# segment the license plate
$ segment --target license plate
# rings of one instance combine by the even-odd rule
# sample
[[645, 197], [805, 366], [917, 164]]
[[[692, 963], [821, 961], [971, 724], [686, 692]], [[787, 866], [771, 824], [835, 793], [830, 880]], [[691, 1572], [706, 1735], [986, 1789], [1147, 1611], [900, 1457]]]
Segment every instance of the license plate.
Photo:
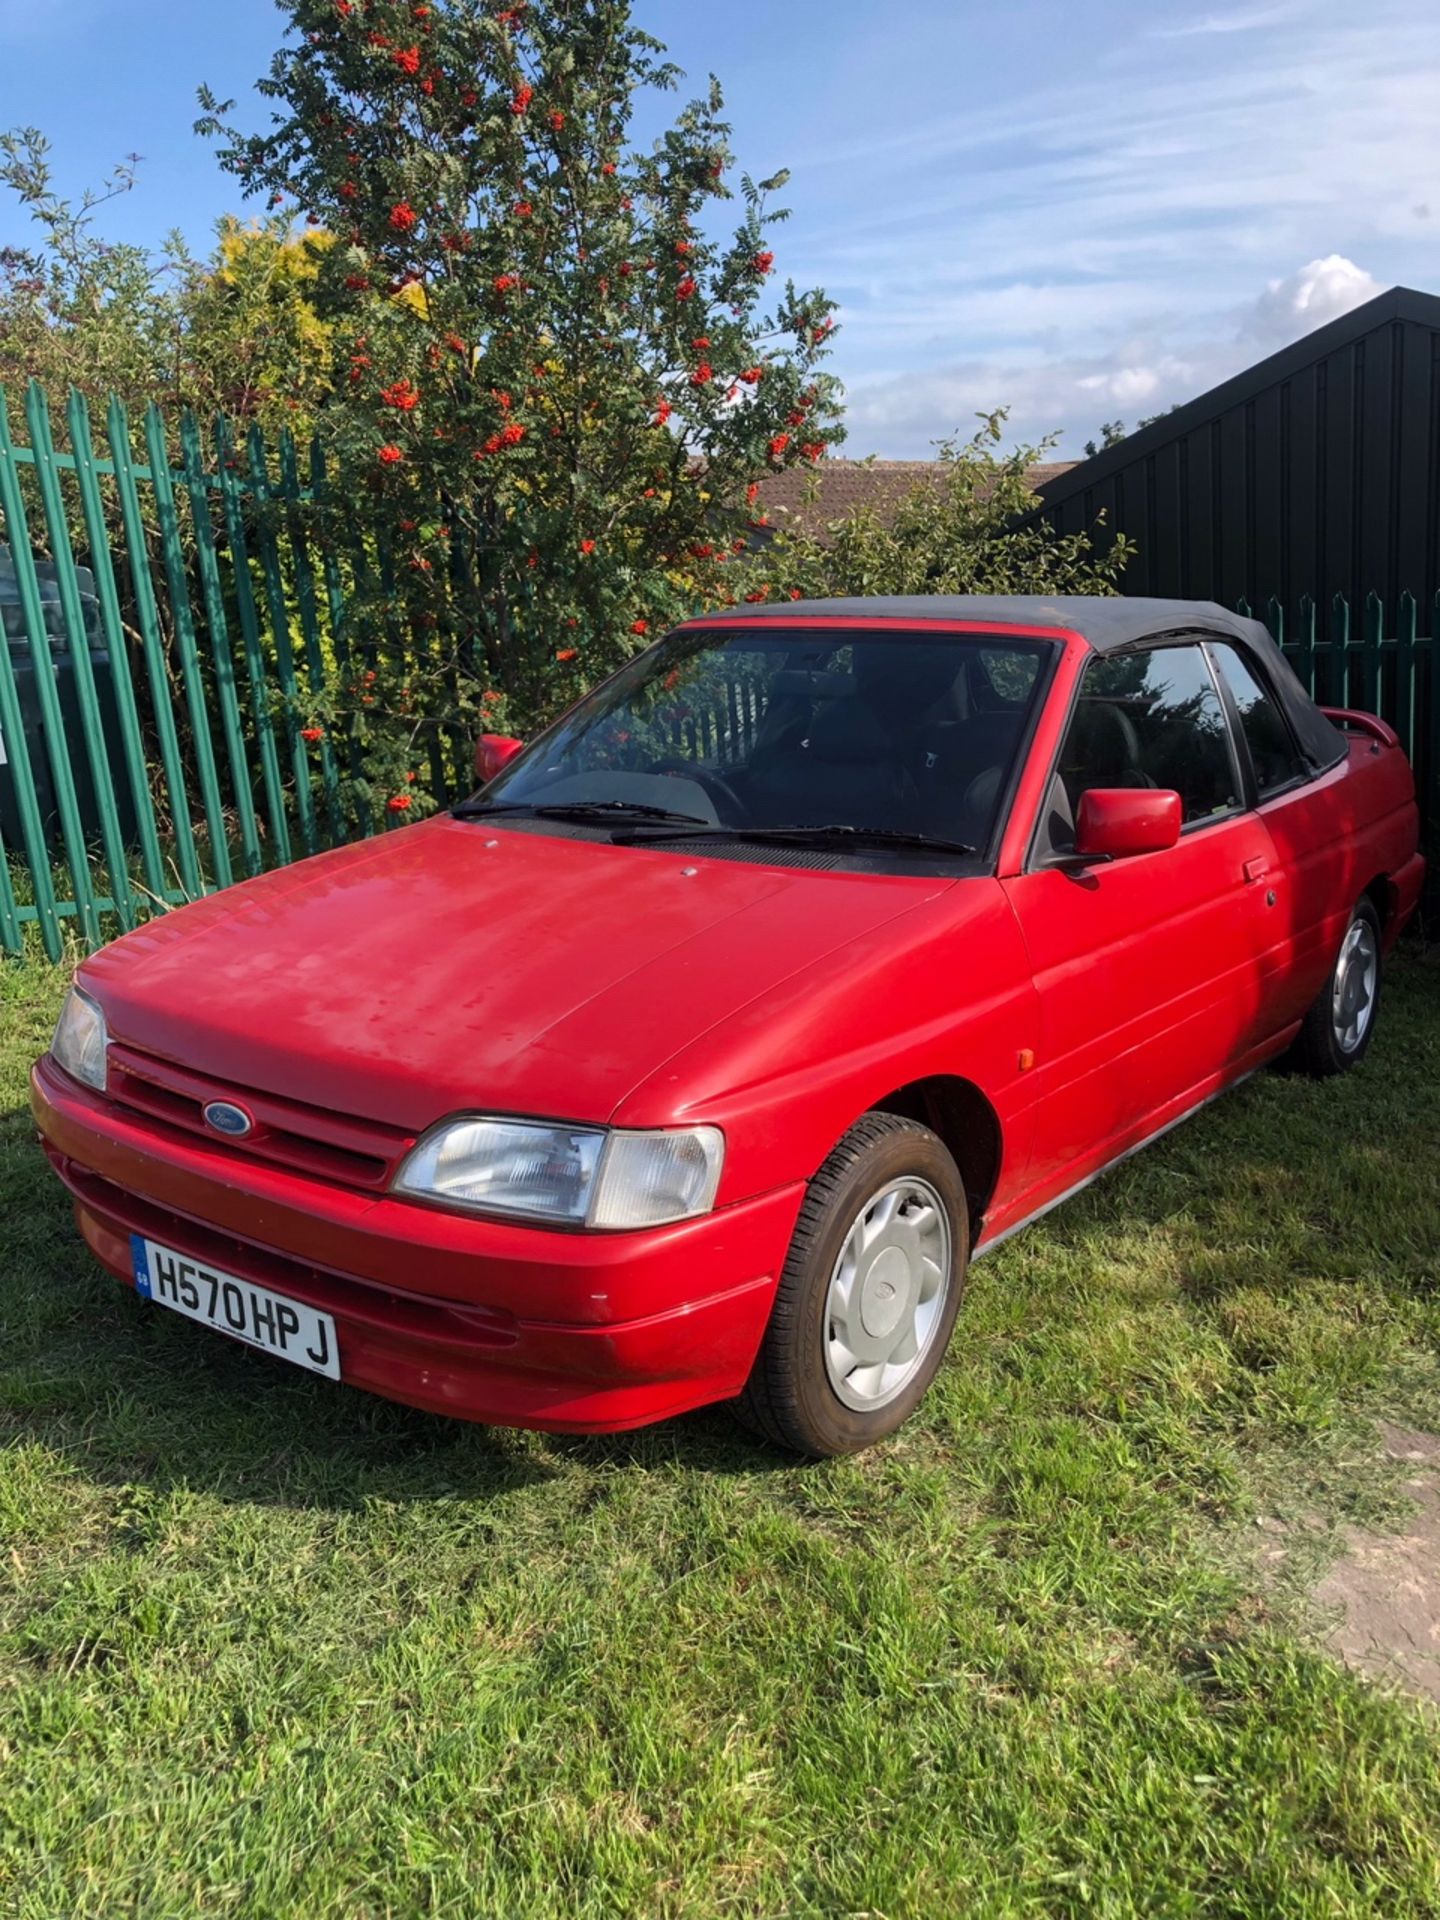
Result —
[[130, 1237], [136, 1291], [145, 1298], [255, 1347], [337, 1381], [341, 1377], [333, 1317], [250, 1282], [210, 1267], [135, 1234]]

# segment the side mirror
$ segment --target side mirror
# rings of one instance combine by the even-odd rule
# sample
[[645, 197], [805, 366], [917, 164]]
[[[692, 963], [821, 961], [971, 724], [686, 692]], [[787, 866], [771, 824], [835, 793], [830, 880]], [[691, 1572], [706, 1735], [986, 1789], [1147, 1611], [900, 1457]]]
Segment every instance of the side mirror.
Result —
[[1119, 857], [1168, 849], [1177, 843], [1182, 825], [1182, 802], [1176, 791], [1147, 789], [1091, 789], [1081, 795], [1076, 826], [1076, 853], [1090, 857]]
[[520, 738], [487, 733], [480, 736], [476, 746], [474, 764], [477, 779], [482, 785], [487, 784], [522, 750], [524, 743]]

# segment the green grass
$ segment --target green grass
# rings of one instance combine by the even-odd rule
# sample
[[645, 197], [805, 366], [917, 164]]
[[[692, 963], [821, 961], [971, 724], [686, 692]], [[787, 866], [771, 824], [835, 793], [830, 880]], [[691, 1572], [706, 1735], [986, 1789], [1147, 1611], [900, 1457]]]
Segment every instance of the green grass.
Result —
[[[126, 1915], [369, 1916], [884, 1915], [1329, 1916], [1440, 1914], [1440, 1723], [1416, 1704], [1376, 1692], [1322, 1655], [1303, 1595], [1346, 1518], [1399, 1525], [1405, 1502], [1373, 1432], [1377, 1413], [1440, 1428], [1440, 975], [1412, 958], [1395, 966], [1377, 1045], [1360, 1073], [1324, 1087], [1267, 1073], [977, 1267], [951, 1357], [921, 1416], [890, 1444], [854, 1461], [799, 1467], [746, 1440], [718, 1410], [619, 1440], [566, 1440], [446, 1424], [295, 1373], [138, 1302], [91, 1267], [34, 1144], [24, 1102], [24, 1067], [49, 1036], [61, 975], [0, 968], [0, 1912], [17, 1920]], [[1285, 1518], [1294, 1550], [1278, 1578], [1259, 1571], [1257, 1518]]]

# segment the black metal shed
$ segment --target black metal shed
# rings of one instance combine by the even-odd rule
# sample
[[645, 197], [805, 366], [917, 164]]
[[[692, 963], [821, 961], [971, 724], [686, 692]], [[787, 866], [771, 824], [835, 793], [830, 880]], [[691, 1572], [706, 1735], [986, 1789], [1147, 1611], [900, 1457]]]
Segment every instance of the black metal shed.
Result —
[[1103, 511], [1110, 527], [1134, 539], [1139, 551], [1122, 584], [1124, 593], [1210, 599], [1232, 606], [1242, 598], [1261, 609], [1272, 595], [1289, 609], [1305, 594], [1324, 607], [1339, 593], [1357, 608], [1372, 590], [1391, 606], [1405, 589], [1429, 607], [1440, 584], [1440, 297], [1396, 287], [1056, 477], [1043, 488], [1041, 515], [1063, 532], [1079, 531]]

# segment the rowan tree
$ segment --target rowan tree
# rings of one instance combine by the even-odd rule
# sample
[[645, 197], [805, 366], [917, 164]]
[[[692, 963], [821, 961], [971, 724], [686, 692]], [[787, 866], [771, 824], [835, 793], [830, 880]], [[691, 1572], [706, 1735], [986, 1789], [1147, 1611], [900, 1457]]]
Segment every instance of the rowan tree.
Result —
[[384, 612], [432, 634], [450, 698], [468, 685], [531, 725], [682, 613], [739, 595], [740, 554], [770, 473], [821, 457], [839, 438], [837, 382], [822, 369], [835, 323], [824, 293], [779, 281], [771, 235], [783, 173], [758, 182], [736, 170], [718, 82], [680, 111], [648, 149], [631, 137], [637, 99], [678, 81], [660, 43], [634, 26], [627, 0], [431, 0], [284, 0], [292, 30], [259, 90], [276, 105], [270, 132], [246, 134], [228, 125], [230, 108], [203, 91], [201, 130], [220, 138], [222, 162], [252, 195], [338, 236], [322, 263], [313, 297], [344, 326], [336, 392], [320, 427], [344, 478], [345, 513], [375, 527], [390, 559]]

